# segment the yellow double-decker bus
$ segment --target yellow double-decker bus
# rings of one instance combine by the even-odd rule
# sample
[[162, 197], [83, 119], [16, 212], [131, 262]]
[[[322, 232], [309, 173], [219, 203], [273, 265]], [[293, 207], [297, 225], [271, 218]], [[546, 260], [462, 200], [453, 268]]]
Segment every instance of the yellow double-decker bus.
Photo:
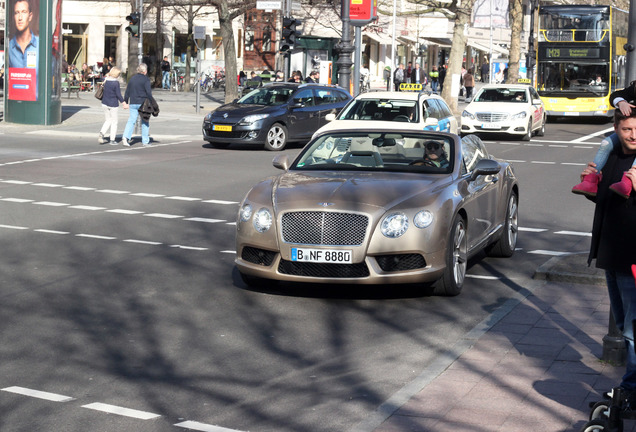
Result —
[[624, 46], [627, 41], [628, 21], [628, 12], [608, 6], [570, 5], [544, 6], [539, 8], [539, 26], [536, 59], [536, 88], [544, 103], [548, 117], [579, 116], [602, 116], [611, 117], [614, 113], [609, 100], [609, 94], [616, 89], [625, 87], [625, 64], [626, 60]]

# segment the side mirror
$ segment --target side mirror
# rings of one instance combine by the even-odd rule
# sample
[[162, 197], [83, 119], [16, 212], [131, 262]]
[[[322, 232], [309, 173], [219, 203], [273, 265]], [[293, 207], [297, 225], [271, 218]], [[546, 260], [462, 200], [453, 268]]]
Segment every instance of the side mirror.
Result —
[[541, 99], [533, 99], [532, 102], [533, 105], [541, 105], [542, 102]]
[[501, 169], [500, 165], [497, 161], [490, 159], [481, 159], [477, 164], [475, 168], [471, 174], [470, 181], [474, 181], [478, 176], [485, 175], [494, 175], [498, 174]]
[[438, 126], [439, 122], [437, 118], [429, 117], [425, 119], [425, 126], [435, 127]]
[[278, 169], [280, 169], [286, 171], [289, 169], [290, 163], [288, 155], [282, 154], [281, 155], [277, 155], [273, 160], [272, 162], [274, 167]]
[[332, 113], [330, 113], [325, 116], [325, 120], [328, 122], [330, 122], [336, 119], [336, 114]]

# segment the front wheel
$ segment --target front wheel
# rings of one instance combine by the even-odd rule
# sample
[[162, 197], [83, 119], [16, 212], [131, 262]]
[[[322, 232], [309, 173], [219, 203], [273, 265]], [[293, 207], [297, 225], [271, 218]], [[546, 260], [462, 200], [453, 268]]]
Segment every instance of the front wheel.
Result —
[[286, 145], [288, 136], [286, 127], [280, 123], [276, 123], [271, 126], [267, 133], [265, 145], [265, 149], [272, 151], [280, 151], [284, 149]]
[[446, 266], [442, 278], [435, 283], [433, 290], [433, 295], [452, 296], [459, 295], [462, 290], [466, 272], [468, 259], [467, 254], [467, 233], [466, 222], [462, 216], [458, 214], [453, 221], [446, 248]]
[[589, 419], [590, 421], [598, 419], [602, 419], [601, 420], [609, 418], [609, 402], [605, 401], [601, 401], [594, 404], [590, 412]]
[[523, 135], [522, 138], [523, 141], [530, 141], [530, 140], [532, 136], [532, 119], [530, 119], [527, 126], [527, 130], [526, 134]]

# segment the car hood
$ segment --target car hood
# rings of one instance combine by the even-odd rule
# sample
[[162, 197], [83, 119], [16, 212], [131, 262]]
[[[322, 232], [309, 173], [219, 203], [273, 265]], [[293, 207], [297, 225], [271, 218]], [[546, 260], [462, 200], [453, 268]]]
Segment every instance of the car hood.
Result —
[[234, 120], [237, 121], [248, 115], [270, 113], [277, 109], [281, 109], [281, 106], [268, 106], [252, 104], [244, 104], [230, 103], [221, 106], [212, 112], [212, 118], [215, 119], [220, 118], [226, 121], [230, 121]]
[[409, 173], [378, 173], [292, 172], [288, 172], [273, 179], [270, 192], [276, 211], [295, 209], [320, 209], [368, 211], [373, 213], [374, 209], [385, 211], [395, 207], [416, 205], [421, 206], [435, 199], [436, 195], [450, 182], [450, 175], [432, 175]]
[[524, 111], [528, 109], [528, 103], [519, 103], [497, 102], [472, 102], [465, 108], [470, 112], [500, 112], [504, 113], [515, 114]]

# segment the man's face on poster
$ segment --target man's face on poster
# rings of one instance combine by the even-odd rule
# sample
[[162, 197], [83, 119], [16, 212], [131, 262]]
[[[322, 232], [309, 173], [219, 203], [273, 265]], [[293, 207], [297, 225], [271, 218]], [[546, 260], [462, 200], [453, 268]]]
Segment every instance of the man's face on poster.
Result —
[[18, 0], [15, 4], [14, 9], [14, 16], [17, 33], [21, 33], [25, 31], [29, 28], [30, 23], [32, 19], [32, 13], [30, 10], [28, 1], [22, 1]]

